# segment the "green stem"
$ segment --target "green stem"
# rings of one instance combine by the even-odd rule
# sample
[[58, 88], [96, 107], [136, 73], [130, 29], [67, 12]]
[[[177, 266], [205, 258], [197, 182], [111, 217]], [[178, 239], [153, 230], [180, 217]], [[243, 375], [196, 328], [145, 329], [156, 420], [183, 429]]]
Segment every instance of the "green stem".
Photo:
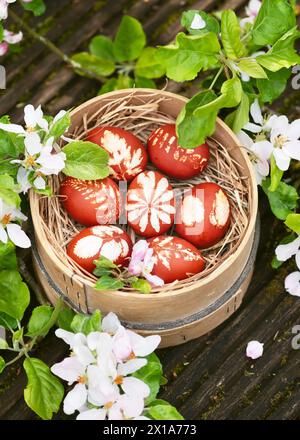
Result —
[[209, 88], [209, 90], [212, 90], [219, 77], [223, 71], [224, 70], [224, 66], [222, 65], [216, 75]]
[[5, 368], [6, 368], [11, 365], [18, 361], [25, 353], [25, 351], [23, 350], [21, 351], [20, 351], [18, 355], [10, 361], [5, 364]]
[[70, 66], [75, 70], [75, 69], [79, 71], [86, 76], [92, 79], [96, 79], [103, 83], [106, 81], [106, 78], [98, 75], [80, 66], [76, 63], [67, 55], [48, 39], [45, 37], [39, 34], [26, 23], [14, 12], [10, 8], [10, 15], [14, 21], [30, 35], [35, 39], [42, 43], [44, 45], [50, 50], [58, 56], [62, 61], [66, 63]]

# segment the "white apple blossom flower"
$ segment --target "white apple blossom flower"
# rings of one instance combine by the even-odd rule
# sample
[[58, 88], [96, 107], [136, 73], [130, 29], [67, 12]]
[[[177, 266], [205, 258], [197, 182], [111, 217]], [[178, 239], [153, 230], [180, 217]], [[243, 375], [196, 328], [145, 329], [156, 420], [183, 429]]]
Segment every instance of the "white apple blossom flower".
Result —
[[43, 112], [40, 105], [35, 109], [33, 105], [29, 104], [24, 107], [24, 119], [26, 126], [25, 130], [22, 125], [14, 124], [8, 124], [0, 123], [0, 129], [10, 132], [22, 135], [26, 137], [33, 132], [38, 128], [42, 129], [47, 132], [48, 130], [48, 122], [44, 117]]
[[20, 220], [25, 222], [28, 218], [19, 210], [13, 207], [6, 205], [1, 198], [0, 201], [0, 242], [7, 243], [9, 239], [17, 246], [23, 248], [29, 248], [31, 245], [30, 239], [26, 234], [21, 228], [21, 226], [13, 222]]
[[202, 18], [200, 14], [196, 13], [193, 18], [193, 20], [190, 26], [191, 29], [196, 30], [200, 30], [205, 28], [206, 27], [206, 23], [204, 19]]
[[300, 297], [300, 274], [299, 270], [288, 275], [285, 280], [285, 288], [287, 292], [294, 296]]
[[264, 344], [254, 340], [249, 342], [246, 349], [246, 353], [247, 357], [249, 357], [254, 360], [260, 358], [263, 354], [263, 352]]
[[300, 271], [300, 237], [299, 235], [296, 239], [291, 242], [286, 244], [282, 244], [278, 246], [277, 247], [275, 251], [277, 259], [280, 261], [285, 261], [289, 260], [294, 255], [296, 259], [296, 263]]
[[263, 132], [270, 132], [271, 128], [270, 124], [276, 116], [271, 116], [270, 118], [266, 117], [264, 118], [260, 107], [258, 99], [255, 99], [255, 100], [250, 107], [250, 113], [254, 122], [255, 123], [248, 122], [243, 128], [243, 130], [249, 131], [256, 134]]
[[240, 23], [241, 27], [245, 27], [246, 24], [249, 23], [251, 24], [255, 22], [256, 19], [262, 5], [262, 2], [258, 0], [250, 0], [250, 1], [246, 8], [245, 9], [246, 13], [246, 17], [240, 20]]
[[254, 143], [250, 136], [243, 131], [240, 131], [237, 135], [242, 144], [248, 151], [250, 159], [253, 165], [256, 177], [257, 184], [261, 185], [262, 181], [268, 176], [270, 171], [269, 160], [272, 150], [268, 142], [264, 141], [261, 141]]

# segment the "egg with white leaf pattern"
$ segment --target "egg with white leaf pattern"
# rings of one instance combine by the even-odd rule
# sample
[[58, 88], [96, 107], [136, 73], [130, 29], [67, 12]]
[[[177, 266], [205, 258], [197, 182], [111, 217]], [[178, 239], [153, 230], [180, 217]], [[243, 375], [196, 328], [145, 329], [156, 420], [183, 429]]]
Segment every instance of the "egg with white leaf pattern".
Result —
[[101, 256], [106, 257], [117, 265], [126, 266], [128, 265], [132, 250], [132, 242], [127, 233], [117, 226], [105, 225], [100, 225], [84, 229], [75, 236], [67, 246], [67, 252], [68, 256], [84, 269], [88, 272], [92, 273], [95, 268], [94, 261], [98, 259]]
[[128, 223], [137, 234], [144, 237], [154, 237], [162, 234], [169, 230], [174, 221], [175, 213], [175, 201], [174, 192], [167, 178], [158, 172], [154, 171], [145, 171], [137, 176], [131, 183], [128, 190], [126, 207]]

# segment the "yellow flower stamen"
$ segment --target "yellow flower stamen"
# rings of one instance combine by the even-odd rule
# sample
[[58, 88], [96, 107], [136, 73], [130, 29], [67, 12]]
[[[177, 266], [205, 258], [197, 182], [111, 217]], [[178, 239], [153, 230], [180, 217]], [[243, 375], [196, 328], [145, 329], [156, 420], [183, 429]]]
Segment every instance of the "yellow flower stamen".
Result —
[[123, 376], [117, 376], [114, 381], [116, 385], [121, 385], [123, 382]]
[[104, 408], [108, 410], [109, 409], [113, 406], [113, 402], [109, 402], [105, 404], [104, 407]]
[[4, 226], [8, 225], [10, 223], [11, 219], [11, 215], [9, 214], [5, 214], [2, 219], [1, 222], [3, 225]]

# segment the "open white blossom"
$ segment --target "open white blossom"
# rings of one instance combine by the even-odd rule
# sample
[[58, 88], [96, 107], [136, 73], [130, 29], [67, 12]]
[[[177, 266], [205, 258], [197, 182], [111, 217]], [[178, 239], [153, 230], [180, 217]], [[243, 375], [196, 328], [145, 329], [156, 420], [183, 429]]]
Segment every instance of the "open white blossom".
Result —
[[17, 223], [14, 221], [26, 221], [27, 217], [19, 210], [15, 208], [4, 203], [2, 199], [0, 199], [0, 242], [7, 243], [9, 239], [17, 246], [23, 248], [29, 248], [31, 245], [30, 239]]
[[115, 314], [109, 313], [102, 321], [102, 332], [92, 332], [87, 336], [81, 333], [76, 334], [60, 329], [56, 330], [56, 335], [64, 340], [70, 347], [72, 351], [71, 356], [52, 366], [51, 371], [70, 385], [75, 385], [65, 398], [64, 403], [64, 413], [71, 414], [78, 410], [77, 420], [108, 420], [147, 419], [143, 416], [145, 400], [150, 395], [150, 388], [141, 379], [130, 376], [148, 363], [145, 357], [156, 349], [160, 342], [160, 336], [152, 336], [144, 338], [123, 327]]

